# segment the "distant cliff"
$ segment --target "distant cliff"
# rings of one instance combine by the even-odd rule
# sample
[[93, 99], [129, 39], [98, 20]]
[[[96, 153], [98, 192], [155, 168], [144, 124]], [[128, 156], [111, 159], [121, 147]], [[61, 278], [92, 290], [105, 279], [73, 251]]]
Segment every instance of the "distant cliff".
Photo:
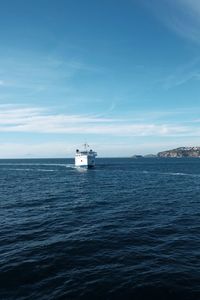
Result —
[[156, 155], [159, 157], [173, 157], [177, 158], [184, 157], [200, 157], [200, 147], [180, 147], [178, 148], [161, 152], [160, 152]]

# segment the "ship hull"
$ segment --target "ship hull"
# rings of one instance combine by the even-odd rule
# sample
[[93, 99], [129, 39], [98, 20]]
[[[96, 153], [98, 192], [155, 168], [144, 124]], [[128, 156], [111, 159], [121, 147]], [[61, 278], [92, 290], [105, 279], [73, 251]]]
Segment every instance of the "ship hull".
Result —
[[75, 166], [80, 167], [86, 167], [91, 168], [95, 166], [95, 156], [91, 155], [76, 155], [75, 158]]

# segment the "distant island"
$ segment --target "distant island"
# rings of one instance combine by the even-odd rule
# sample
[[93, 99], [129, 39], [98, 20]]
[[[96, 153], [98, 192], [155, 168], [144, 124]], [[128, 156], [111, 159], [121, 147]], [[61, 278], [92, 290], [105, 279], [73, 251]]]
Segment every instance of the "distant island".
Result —
[[130, 158], [140, 159], [138, 158], [154, 158], [158, 156], [154, 154], [148, 154], [146, 155], [134, 155]]
[[159, 157], [169, 157], [173, 158], [190, 157], [200, 157], [200, 147], [181, 147], [174, 149], [160, 152], [156, 155]]
[[169, 150], [168, 150], [160, 152], [156, 155], [152, 154], [148, 154], [143, 156], [144, 155], [133, 155], [132, 158], [137, 158], [135, 159], [144, 158], [156, 158], [154, 157], [163, 158], [168, 158], [166, 157], [173, 158], [191, 157], [198, 158], [200, 158], [200, 147], [180, 147], [175, 149]]

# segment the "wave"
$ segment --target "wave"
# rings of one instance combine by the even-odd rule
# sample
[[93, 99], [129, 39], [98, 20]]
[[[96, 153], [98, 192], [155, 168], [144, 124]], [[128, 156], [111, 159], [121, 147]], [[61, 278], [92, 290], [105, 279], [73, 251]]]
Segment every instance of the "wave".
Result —
[[185, 176], [196, 177], [200, 177], [200, 174], [192, 174], [188, 173], [176, 172], [159, 172], [147, 171], [143, 171], [139, 173], [148, 174], [153, 174], [164, 175], [179, 176]]

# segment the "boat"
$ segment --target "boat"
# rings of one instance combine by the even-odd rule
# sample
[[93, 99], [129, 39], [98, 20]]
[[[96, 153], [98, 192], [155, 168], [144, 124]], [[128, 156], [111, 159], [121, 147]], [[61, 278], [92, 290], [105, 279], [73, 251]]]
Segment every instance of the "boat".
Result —
[[80, 167], [86, 167], [90, 168], [95, 166], [95, 159], [97, 155], [97, 153], [91, 149], [89, 151], [89, 146], [86, 142], [83, 146], [84, 146], [84, 150], [82, 151], [81, 151], [78, 149], [76, 149], [75, 160], [75, 166]]

